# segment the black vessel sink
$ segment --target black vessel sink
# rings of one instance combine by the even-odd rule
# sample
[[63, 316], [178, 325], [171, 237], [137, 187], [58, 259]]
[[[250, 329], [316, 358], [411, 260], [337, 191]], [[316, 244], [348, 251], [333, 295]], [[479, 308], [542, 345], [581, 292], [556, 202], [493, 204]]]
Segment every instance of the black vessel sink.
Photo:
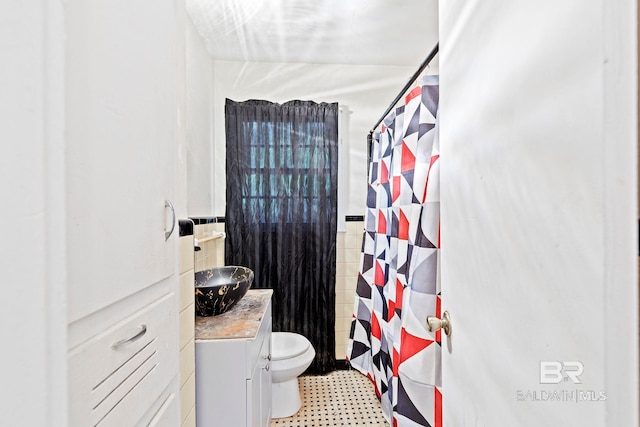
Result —
[[253, 271], [247, 267], [237, 266], [226, 266], [200, 271], [195, 273], [195, 312], [197, 316], [213, 316], [221, 314], [227, 311], [235, 305], [246, 293], [251, 286], [254, 276]]

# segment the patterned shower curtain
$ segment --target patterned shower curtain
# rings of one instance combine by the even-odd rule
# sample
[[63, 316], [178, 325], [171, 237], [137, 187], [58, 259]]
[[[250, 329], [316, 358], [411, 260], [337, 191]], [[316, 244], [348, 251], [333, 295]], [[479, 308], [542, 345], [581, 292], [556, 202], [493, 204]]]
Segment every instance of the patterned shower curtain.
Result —
[[442, 426], [441, 363], [441, 332], [430, 333], [426, 326], [426, 317], [441, 315], [439, 265], [440, 230], [439, 205], [439, 162], [438, 135], [436, 119], [439, 96], [438, 76], [424, 76], [421, 83], [405, 96], [405, 104], [396, 108], [383, 121], [380, 131], [374, 134], [368, 181], [367, 208], [359, 275], [347, 356], [352, 366], [370, 378], [381, 401], [385, 416], [393, 426]]

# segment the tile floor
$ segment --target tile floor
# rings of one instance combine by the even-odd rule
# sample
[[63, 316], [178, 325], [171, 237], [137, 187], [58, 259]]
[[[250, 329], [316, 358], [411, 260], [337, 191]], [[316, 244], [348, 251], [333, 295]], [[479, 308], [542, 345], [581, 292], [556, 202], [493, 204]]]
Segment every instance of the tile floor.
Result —
[[323, 376], [301, 376], [298, 380], [301, 388], [302, 406], [298, 413], [288, 418], [273, 419], [270, 427], [291, 426], [309, 427], [332, 426], [348, 426], [389, 427], [382, 413], [381, 405], [375, 394], [373, 385], [369, 379], [357, 371], [353, 370], [339, 370]]

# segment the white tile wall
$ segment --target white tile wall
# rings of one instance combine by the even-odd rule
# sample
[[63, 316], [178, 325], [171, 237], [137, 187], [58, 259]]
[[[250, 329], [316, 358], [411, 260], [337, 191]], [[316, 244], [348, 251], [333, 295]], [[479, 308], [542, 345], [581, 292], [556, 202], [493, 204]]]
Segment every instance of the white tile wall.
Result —
[[181, 416], [181, 427], [196, 427], [195, 418], [195, 372], [193, 372], [185, 381], [181, 388], [180, 396]]
[[224, 249], [225, 243], [223, 238], [219, 238], [212, 240], [204, 241], [215, 233], [224, 232], [224, 223], [199, 224], [194, 227], [194, 232], [195, 238], [199, 240], [200, 251], [195, 252], [195, 272], [200, 271], [224, 265]]
[[336, 322], [335, 326], [336, 342], [336, 358], [340, 360], [346, 357], [347, 346], [353, 311], [361, 251], [362, 239], [362, 235], [364, 228], [364, 222], [346, 222], [346, 233], [338, 233], [337, 237], [336, 276]]
[[194, 334], [194, 321], [195, 317], [194, 308], [194, 255], [193, 236], [184, 236], [179, 239], [180, 250], [179, 257], [179, 266], [180, 274], [179, 281], [180, 313], [179, 317], [180, 369], [179, 376], [181, 412], [181, 427], [195, 427], [195, 357]]

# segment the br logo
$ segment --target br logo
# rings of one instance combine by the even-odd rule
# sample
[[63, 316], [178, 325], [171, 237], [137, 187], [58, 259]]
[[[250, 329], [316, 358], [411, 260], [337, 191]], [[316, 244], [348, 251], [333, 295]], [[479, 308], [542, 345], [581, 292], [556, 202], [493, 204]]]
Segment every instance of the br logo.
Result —
[[540, 384], [557, 384], [561, 382], [570, 380], [575, 384], [581, 384], [581, 381], [579, 377], [584, 372], [584, 366], [582, 362], [578, 361], [540, 361]]

